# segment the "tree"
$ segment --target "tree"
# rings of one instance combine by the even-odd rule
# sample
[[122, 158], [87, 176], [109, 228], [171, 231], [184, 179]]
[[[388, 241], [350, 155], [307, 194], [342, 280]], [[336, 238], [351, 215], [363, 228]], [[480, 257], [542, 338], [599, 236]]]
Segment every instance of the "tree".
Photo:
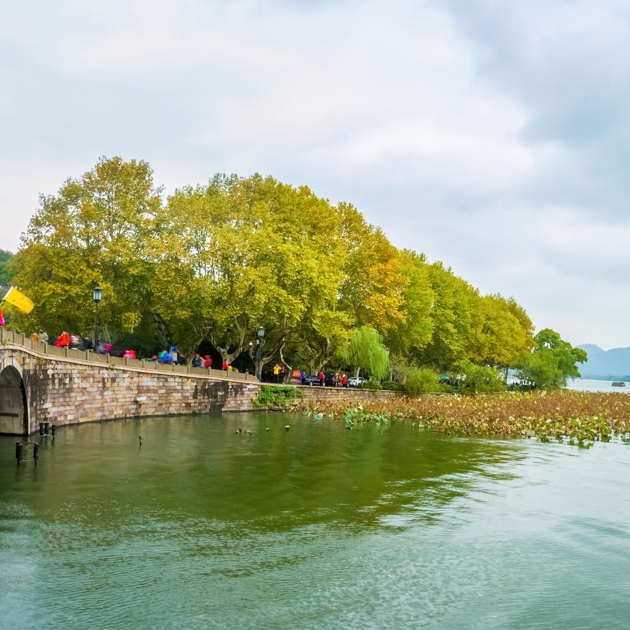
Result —
[[[339, 336], [334, 324], [343, 323], [343, 318], [334, 316], [344, 254], [339, 245], [339, 215], [327, 201], [318, 198], [306, 187], [296, 188], [256, 175], [249, 178], [228, 177], [217, 175], [205, 186], [183, 188], [170, 197], [159, 218], [160, 241], [155, 247], [156, 275], [153, 284], [160, 314], [192, 352], [206, 336], [227, 362], [232, 362], [243, 350], [248, 339], [254, 339], [259, 325], [265, 327], [265, 345], [256, 366], [257, 371], [281, 351], [292, 336], [305, 329], [314, 330], [318, 335]], [[178, 308], [170, 308], [167, 302], [172, 285], [177, 284]]]
[[577, 363], [586, 363], [588, 354], [580, 348], [573, 348], [570, 343], [562, 340], [559, 333], [547, 328], [540, 331], [534, 338], [536, 347], [533, 353], [522, 355], [515, 363], [516, 374], [519, 379], [528, 383], [539, 389], [554, 389], [566, 386], [568, 378], [580, 378]]
[[4, 250], [0, 249], [0, 287], [5, 287], [10, 285], [13, 274], [9, 269], [8, 263], [13, 255], [11, 252]]
[[476, 316], [476, 304], [479, 298], [479, 292], [462, 279], [456, 276], [440, 262], [429, 265], [429, 275], [434, 296], [431, 310], [432, 334], [431, 339], [425, 348], [413, 354], [420, 365], [431, 365], [441, 369], [445, 369], [468, 356], [469, 340], [481, 326], [481, 318]]
[[20, 250], [11, 261], [11, 267], [17, 271], [14, 281], [36, 304], [31, 314], [18, 318], [24, 327], [43, 326], [56, 335], [63, 329], [75, 332], [89, 332], [93, 327], [94, 309], [91, 292], [96, 285], [103, 289], [103, 301], [99, 310], [99, 321], [108, 326], [117, 334], [131, 332], [141, 319], [144, 310], [150, 302], [150, 279], [153, 271], [146, 257], [146, 241], [161, 203], [161, 189], [154, 187], [152, 170], [146, 162], [132, 160], [127, 162], [118, 157], [110, 159], [102, 158], [93, 170], [76, 179], [68, 179], [56, 195], [40, 196], [40, 207], [22, 238]]
[[435, 326], [431, 311], [435, 298], [435, 293], [432, 288], [429, 267], [426, 263], [425, 257], [409, 250], [402, 250], [399, 255], [399, 273], [407, 279], [407, 285], [402, 290], [403, 301], [400, 309], [403, 317], [396, 320], [386, 333], [386, 343], [391, 352], [406, 357], [412, 349], [423, 350], [431, 340]]
[[466, 359], [459, 362], [454, 368], [452, 374], [452, 378], [458, 381], [458, 393], [475, 395], [473, 394], [501, 391], [505, 391], [507, 386], [499, 370], [491, 368], [487, 366], [480, 366]]
[[342, 351], [342, 355], [347, 362], [355, 368], [355, 376], [359, 376], [361, 369], [362, 369], [375, 379], [379, 379], [383, 378], [387, 375], [388, 361], [388, 357], [387, 350], [383, 343], [383, 337], [373, 328], [363, 326], [354, 330], [349, 345]]

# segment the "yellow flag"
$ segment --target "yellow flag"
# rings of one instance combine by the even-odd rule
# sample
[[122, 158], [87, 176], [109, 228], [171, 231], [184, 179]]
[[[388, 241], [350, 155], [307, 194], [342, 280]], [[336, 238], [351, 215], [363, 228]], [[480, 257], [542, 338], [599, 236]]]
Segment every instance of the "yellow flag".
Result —
[[12, 286], [9, 291], [5, 297], [5, 301], [16, 306], [21, 313], [26, 314], [30, 313], [34, 306], [33, 302], [27, 297], [19, 291]]

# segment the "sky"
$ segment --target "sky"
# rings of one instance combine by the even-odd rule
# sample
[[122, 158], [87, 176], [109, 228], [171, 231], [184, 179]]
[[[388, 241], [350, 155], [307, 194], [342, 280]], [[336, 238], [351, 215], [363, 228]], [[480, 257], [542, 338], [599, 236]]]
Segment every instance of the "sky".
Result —
[[216, 172], [271, 175], [283, 182], [308, 186], [320, 197], [353, 203], [398, 246], [424, 252], [430, 261], [440, 260], [483, 292], [512, 296], [525, 307], [538, 329], [551, 327], [573, 344], [594, 343], [605, 349], [630, 345], [630, 329], [626, 319], [630, 306], [630, 217], [627, 210], [630, 191], [630, 2], [618, 0], [334, 0], [111, 0], [96, 3], [83, 0], [0, 2], [0, 248], [16, 251], [41, 194], [54, 194], [66, 179], [89, 171], [103, 155], [147, 160], [167, 193], [183, 185], [204, 183]]

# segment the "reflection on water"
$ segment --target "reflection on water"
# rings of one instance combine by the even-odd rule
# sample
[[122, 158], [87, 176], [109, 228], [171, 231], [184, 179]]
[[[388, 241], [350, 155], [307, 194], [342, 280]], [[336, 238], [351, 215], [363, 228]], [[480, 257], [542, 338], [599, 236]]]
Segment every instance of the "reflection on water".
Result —
[[[623, 628], [630, 613], [626, 568], [630, 555], [630, 504], [623, 481], [628, 473], [629, 450], [623, 444], [598, 444], [588, 451], [525, 440], [454, 439], [399, 424], [384, 429], [369, 425], [349, 431], [330, 419], [314, 425], [307, 417], [252, 414], [218, 417], [154, 418], [60, 428], [54, 441], [41, 439], [39, 466], [14, 464], [14, 438], [0, 438], [0, 617], [9, 628], [487, 628]], [[239, 426], [254, 431], [252, 436], [234, 433]]]

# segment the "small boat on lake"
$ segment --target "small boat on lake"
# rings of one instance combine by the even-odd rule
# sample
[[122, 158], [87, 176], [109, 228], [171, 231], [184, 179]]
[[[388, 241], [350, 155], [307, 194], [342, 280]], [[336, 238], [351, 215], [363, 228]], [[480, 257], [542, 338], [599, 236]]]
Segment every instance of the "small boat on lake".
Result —
[[612, 385], [614, 387], [626, 387], [626, 386], [625, 382], [613, 382]]

